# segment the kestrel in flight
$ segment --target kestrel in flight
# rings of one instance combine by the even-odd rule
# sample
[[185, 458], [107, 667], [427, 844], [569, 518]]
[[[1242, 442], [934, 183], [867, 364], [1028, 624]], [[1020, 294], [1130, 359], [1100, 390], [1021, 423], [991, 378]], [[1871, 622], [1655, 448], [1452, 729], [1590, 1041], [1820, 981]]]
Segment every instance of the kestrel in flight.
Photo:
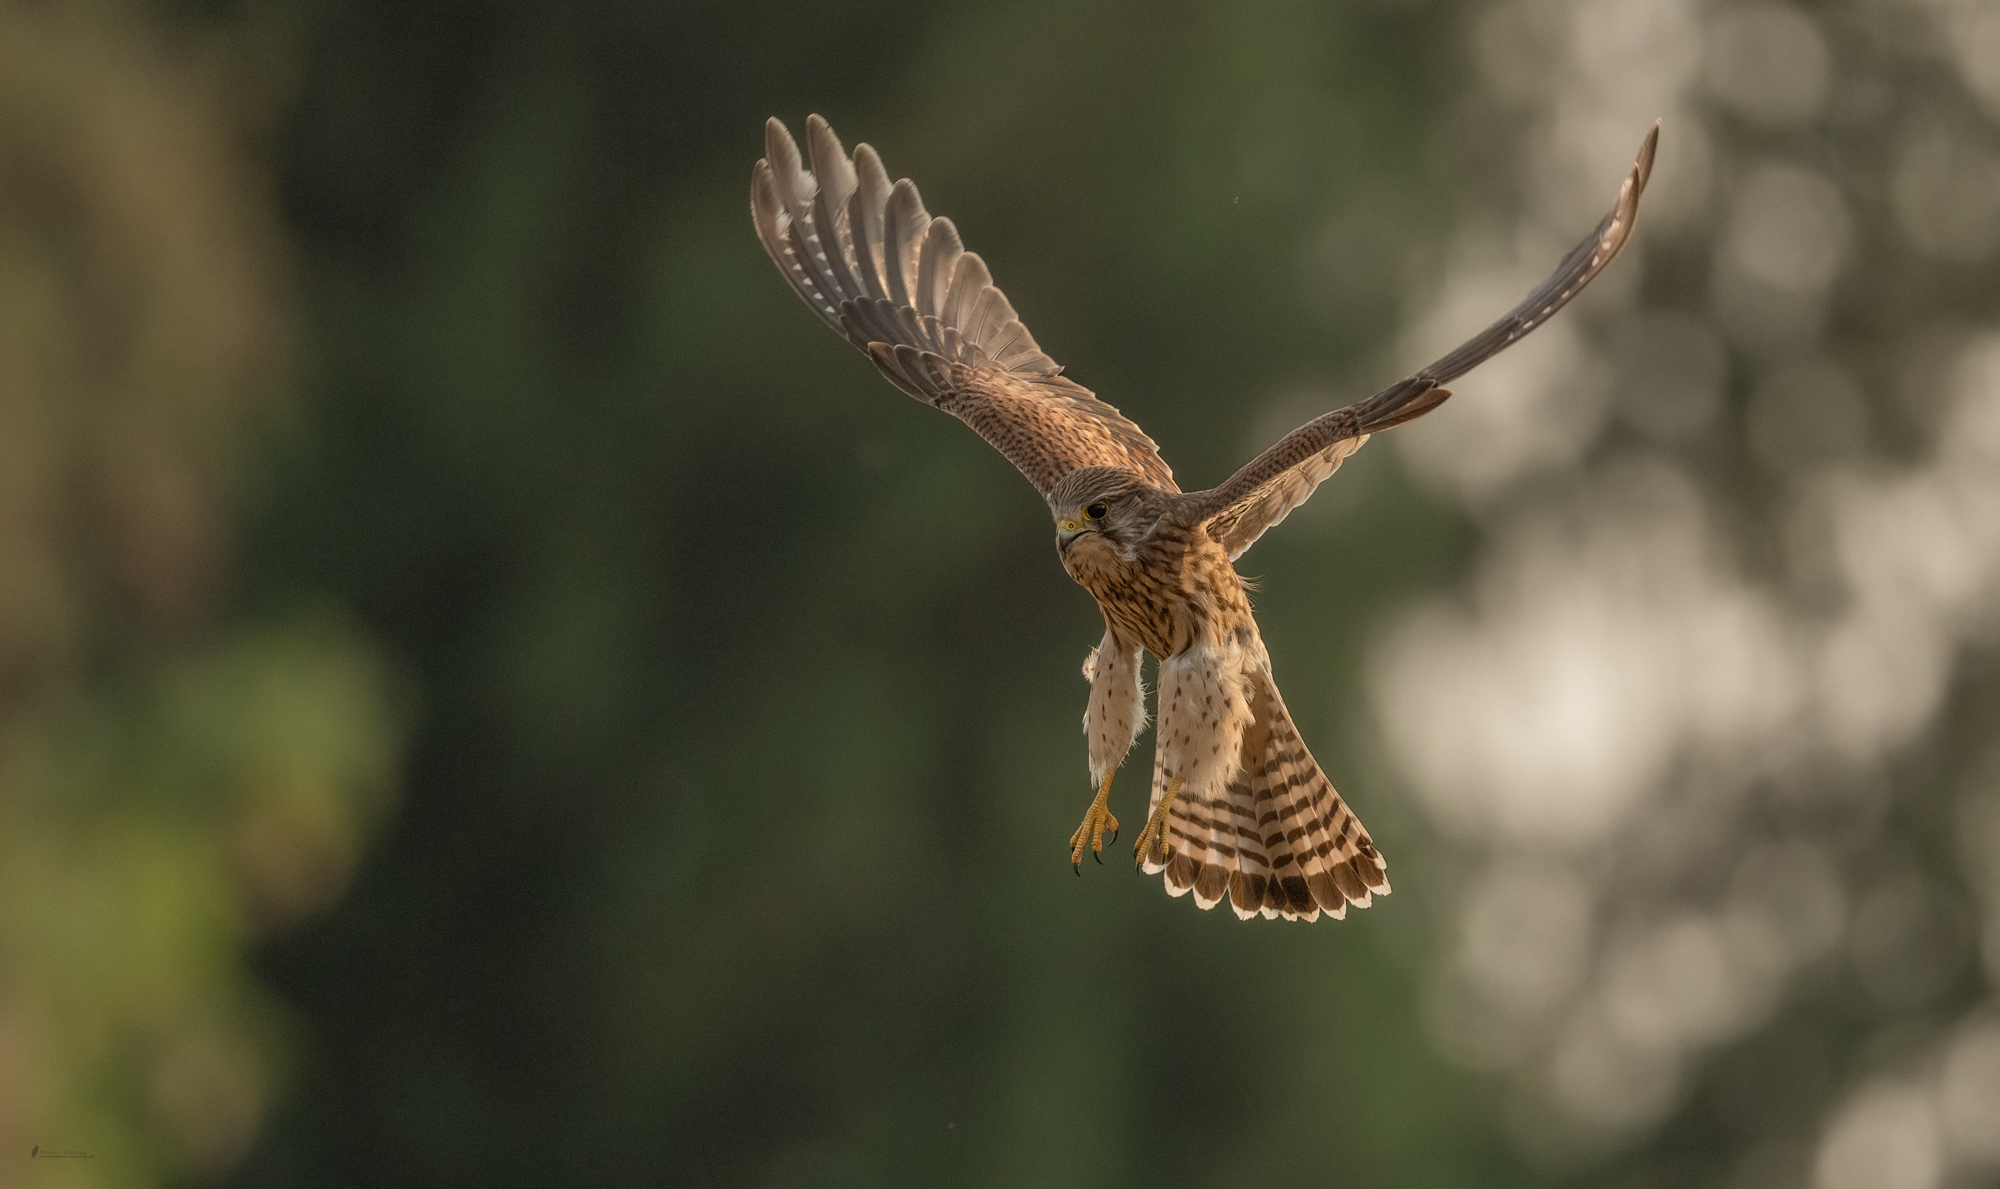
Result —
[[1451, 394], [1443, 386], [1532, 331], [1579, 292], [1627, 242], [1654, 157], [1659, 125], [1649, 131], [1611, 212], [1514, 311], [1442, 358], [1375, 395], [1318, 417], [1286, 435], [1214, 489], [1183, 494], [1150, 438], [1114, 408], [1068, 378], [1036, 342], [949, 219], [930, 217], [910, 180], [891, 182], [873, 148], [861, 143], [850, 158], [826, 122], [815, 114], [807, 122], [812, 171], [779, 119], [766, 122], [766, 156], [752, 172], [751, 207], [758, 235], [784, 277], [817, 314], [858, 348], [900, 390], [965, 422], [1016, 466], [1049, 504], [1062, 565], [1099, 603], [1106, 632], [1083, 666], [1091, 690], [1084, 722], [1094, 797], [1069, 846], [1073, 866], [1119, 827], [1107, 804], [1113, 775], [1147, 723], [1140, 653], [1157, 658], [1158, 724], [1149, 817], [1136, 843], [1136, 860], [1176, 897], [1191, 891], [1203, 910], [1227, 899], [1238, 916], [1313, 920], [1389, 892], [1383, 857], [1312, 757], [1284, 706], [1235, 561], [1371, 436], [1433, 410]]

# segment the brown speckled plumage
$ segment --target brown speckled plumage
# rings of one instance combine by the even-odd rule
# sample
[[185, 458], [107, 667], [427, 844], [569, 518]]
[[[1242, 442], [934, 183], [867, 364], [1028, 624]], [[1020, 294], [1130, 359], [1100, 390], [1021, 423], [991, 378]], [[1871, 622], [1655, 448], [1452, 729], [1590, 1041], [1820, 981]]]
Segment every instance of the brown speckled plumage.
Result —
[[1060, 374], [948, 219], [930, 217], [908, 179], [891, 184], [874, 150], [860, 144], [849, 157], [824, 120], [809, 118], [810, 172], [782, 122], [767, 122], [767, 157], [753, 171], [751, 207], [760, 240], [797, 293], [903, 391], [966, 422], [1020, 469], [1051, 506], [1064, 568], [1098, 600], [1106, 635], [1083, 665], [1092, 689], [1084, 723], [1097, 799], [1073, 841], [1073, 860], [1114, 822], [1105, 804], [1110, 778], [1146, 724], [1141, 653], [1158, 658], [1159, 718], [1149, 824], [1138, 857], [1176, 896], [1192, 892], [1203, 909], [1227, 900], [1238, 915], [1312, 920], [1389, 892], [1384, 860], [1306, 748], [1280, 697], [1235, 559], [1316, 489], [1368, 436], [1424, 414], [1451, 395], [1443, 386], [1531, 331], [1582, 289], [1627, 242], [1652, 162], [1659, 128], [1650, 132], [1611, 212], [1517, 308], [1453, 352], [1374, 396], [1326, 414], [1291, 432], [1214, 489], [1182, 494], [1150, 438], [1114, 408]]

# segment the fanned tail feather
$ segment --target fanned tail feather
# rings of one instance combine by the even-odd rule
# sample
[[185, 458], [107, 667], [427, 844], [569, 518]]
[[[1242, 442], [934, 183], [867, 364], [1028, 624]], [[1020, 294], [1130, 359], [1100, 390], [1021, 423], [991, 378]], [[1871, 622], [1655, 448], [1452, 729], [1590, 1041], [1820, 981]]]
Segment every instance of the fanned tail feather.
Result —
[[[1309, 753], [1267, 671], [1250, 674], [1249, 703], [1254, 717], [1243, 736], [1240, 767], [1219, 794], [1205, 796], [1182, 791], [1169, 811], [1166, 832], [1168, 858], [1148, 857], [1144, 870], [1163, 874], [1170, 895], [1194, 894], [1198, 907], [1209, 909], [1227, 899], [1236, 915], [1312, 921], [1324, 912], [1339, 920], [1349, 904], [1364, 908], [1390, 890], [1385, 863], [1363, 827]], [[1155, 800], [1164, 792], [1156, 778]]]

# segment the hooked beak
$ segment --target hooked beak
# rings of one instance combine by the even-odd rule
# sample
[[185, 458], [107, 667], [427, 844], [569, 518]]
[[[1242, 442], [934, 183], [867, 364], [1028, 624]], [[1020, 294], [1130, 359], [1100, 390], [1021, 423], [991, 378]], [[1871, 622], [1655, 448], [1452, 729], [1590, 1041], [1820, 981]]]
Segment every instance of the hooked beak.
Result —
[[1084, 528], [1083, 524], [1079, 521], [1071, 519], [1062, 519], [1057, 521], [1057, 532], [1059, 553], [1065, 554], [1075, 539], [1082, 535]]

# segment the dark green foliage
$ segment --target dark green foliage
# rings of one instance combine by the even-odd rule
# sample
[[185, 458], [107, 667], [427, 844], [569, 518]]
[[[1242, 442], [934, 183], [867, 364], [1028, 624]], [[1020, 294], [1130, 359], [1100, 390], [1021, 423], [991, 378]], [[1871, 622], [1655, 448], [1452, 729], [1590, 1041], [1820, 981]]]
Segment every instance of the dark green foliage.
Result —
[[[304, 80], [285, 128], [285, 202], [304, 252], [310, 316], [305, 373], [317, 421], [289, 458], [251, 559], [252, 598], [332, 591], [411, 664], [423, 702], [400, 817], [334, 914], [265, 948], [262, 967], [303, 1016], [310, 1055], [296, 1091], [239, 1176], [243, 1184], [1216, 1184], [1275, 1179], [1358, 1185], [1487, 1183], [1495, 1166], [1468, 1087], [1429, 1055], [1412, 1010], [1422, 890], [1401, 893], [1340, 926], [1247, 925], [1170, 900], [1116, 863], [1071, 879], [1062, 843], [1087, 798], [1076, 665], [1098, 634], [1095, 609], [1060, 573], [1034, 493], [964, 428], [897, 395], [789, 295], [751, 235], [744, 198], [765, 115], [822, 111], [956, 220], [1053, 355], [1153, 432], [1188, 486], [1217, 481], [1271, 435], [1264, 405], [1290, 387], [1359, 394], [1395, 321], [1399, 276], [1453, 212], [1420, 157], [1445, 66], [1425, 49], [1438, 18], [1416, 9], [1106, 5], [570, 7], [333, 4], [314, 14]], [[1396, 855], [1413, 827], [1343, 745], [1362, 624], [1452, 564], [1461, 531], [1407, 485], [1387, 452], [1366, 455], [1256, 555], [1278, 670], [1308, 736]], [[1146, 767], [1135, 758], [1113, 793], [1121, 814], [1141, 813]]]

